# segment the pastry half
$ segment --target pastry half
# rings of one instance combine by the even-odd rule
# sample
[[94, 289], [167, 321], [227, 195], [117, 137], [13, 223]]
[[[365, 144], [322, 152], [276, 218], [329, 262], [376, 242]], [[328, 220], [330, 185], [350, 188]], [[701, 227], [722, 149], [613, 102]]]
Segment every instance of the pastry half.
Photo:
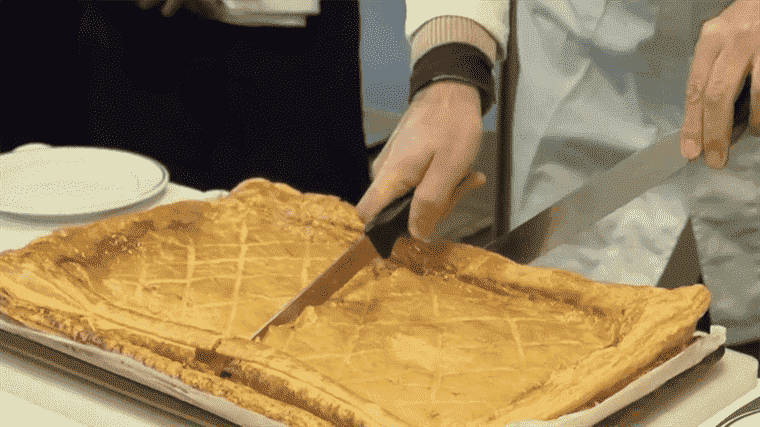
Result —
[[348, 248], [364, 229], [353, 208], [333, 197], [300, 193], [287, 186], [255, 178], [240, 184], [228, 197], [212, 202], [181, 202], [84, 226], [60, 230], [19, 250], [0, 253], [0, 311], [31, 328], [63, 336], [130, 357], [194, 387], [291, 426], [495, 426], [522, 419], [549, 420], [584, 408], [604, 399], [682, 350], [690, 341], [697, 321], [707, 309], [711, 294], [699, 284], [674, 290], [597, 283], [567, 272], [520, 265], [479, 248], [449, 242], [425, 246], [410, 240], [399, 241], [390, 260], [372, 262], [326, 304], [307, 309], [296, 322], [271, 329], [261, 343], [248, 340], [258, 328]]

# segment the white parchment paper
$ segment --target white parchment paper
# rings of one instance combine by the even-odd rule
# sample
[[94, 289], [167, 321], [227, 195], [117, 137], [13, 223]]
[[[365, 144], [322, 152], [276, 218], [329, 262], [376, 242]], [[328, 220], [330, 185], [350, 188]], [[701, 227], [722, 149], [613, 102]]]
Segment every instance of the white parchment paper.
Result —
[[62, 352], [78, 359], [134, 381], [198, 407], [241, 426], [262, 427], [287, 427], [282, 424], [269, 419], [261, 415], [237, 406], [226, 399], [209, 394], [193, 388], [176, 379], [152, 369], [128, 357], [106, 351], [92, 345], [82, 344], [69, 339], [40, 332], [21, 326], [10, 323], [0, 318], [0, 329], [23, 337], [42, 345]]
[[[284, 425], [260, 415], [237, 406], [227, 400], [198, 390], [125, 356], [111, 353], [91, 345], [81, 344], [68, 339], [36, 331], [7, 322], [0, 318], [0, 329], [16, 334], [84, 361], [179, 399], [242, 426], [261, 427], [285, 427]], [[697, 330], [694, 335], [700, 338], [682, 352], [638, 379], [594, 408], [567, 415], [551, 421], [542, 421], [528, 420], [512, 423], [507, 427], [591, 426], [650, 393], [669, 380], [697, 364], [726, 342], [726, 328], [713, 324], [710, 335]]]
[[701, 337], [679, 354], [636, 380], [614, 395], [608, 398], [594, 408], [563, 416], [557, 419], [549, 421], [527, 420], [511, 423], [507, 427], [592, 426], [643, 397], [654, 391], [672, 378], [687, 370], [701, 361], [708, 355], [718, 349], [726, 340], [726, 327], [712, 324], [710, 334], [699, 331], [695, 331], [694, 336]]

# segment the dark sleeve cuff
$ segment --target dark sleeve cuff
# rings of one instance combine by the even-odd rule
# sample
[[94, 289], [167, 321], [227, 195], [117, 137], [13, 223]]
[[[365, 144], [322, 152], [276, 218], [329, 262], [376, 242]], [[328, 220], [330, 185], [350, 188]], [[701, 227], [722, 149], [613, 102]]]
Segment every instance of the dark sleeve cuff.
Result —
[[481, 114], [484, 115], [489, 111], [495, 100], [495, 80], [492, 73], [493, 66], [487, 55], [474, 46], [464, 43], [448, 43], [434, 48], [421, 57], [414, 66], [410, 81], [409, 101], [410, 103], [417, 92], [430, 84], [440, 81], [456, 81], [470, 85], [478, 89], [481, 101]]

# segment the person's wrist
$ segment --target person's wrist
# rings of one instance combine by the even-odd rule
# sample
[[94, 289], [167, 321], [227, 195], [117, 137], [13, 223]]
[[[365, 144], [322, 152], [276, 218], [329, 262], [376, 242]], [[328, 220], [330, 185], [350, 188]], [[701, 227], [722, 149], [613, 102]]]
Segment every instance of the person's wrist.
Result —
[[492, 65], [485, 54], [473, 46], [463, 43], [451, 43], [434, 48], [427, 53], [415, 64], [410, 77], [410, 86], [409, 97], [410, 103], [419, 91], [431, 85], [439, 82], [448, 81], [463, 83], [477, 89], [480, 97], [481, 115], [485, 115], [494, 103], [495, 99], [495, 81], [492, 71]]
[[475, 111], [480, 112], [481, 108], [480, 104], [481, 100], [479, 90], [474, 86], [464, 83], [452, 80], [444, 80], [431, 83], [416, 93], [413, 101], [419, 101], [431, 104], [437, 104], [450, 105], [453, 101], [464, 102], [473, 105]]

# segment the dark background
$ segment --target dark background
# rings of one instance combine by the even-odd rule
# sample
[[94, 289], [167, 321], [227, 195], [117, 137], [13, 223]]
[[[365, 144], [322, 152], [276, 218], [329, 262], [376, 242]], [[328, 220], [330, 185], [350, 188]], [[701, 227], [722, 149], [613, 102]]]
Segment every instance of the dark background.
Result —
[[221, 188], [229, 190], [245, 178], [260, 177], [287, 183], [302, 191], [333, 194], [356, 204], [370, 183], [363, 129], [359, 48], [360, 30], [359, 2], [349, 1], [322, 1], [320, 15], [307, 18], [306, 28], [241, 27], [203, 19], [184, 8], [168, 19], [160, 15], [160, 5], [144, 11], [131, 1], [88, 2], [68, 1], [9, 1], [0, 1], [0, 69], [2, 116], [0, 127], [0, 151], [6, 152], [27, 142], [37, 141], [55, 145], [99, 146], [131, 150], [154, 158], [168, 167], [173, 182], [203, 190]]

